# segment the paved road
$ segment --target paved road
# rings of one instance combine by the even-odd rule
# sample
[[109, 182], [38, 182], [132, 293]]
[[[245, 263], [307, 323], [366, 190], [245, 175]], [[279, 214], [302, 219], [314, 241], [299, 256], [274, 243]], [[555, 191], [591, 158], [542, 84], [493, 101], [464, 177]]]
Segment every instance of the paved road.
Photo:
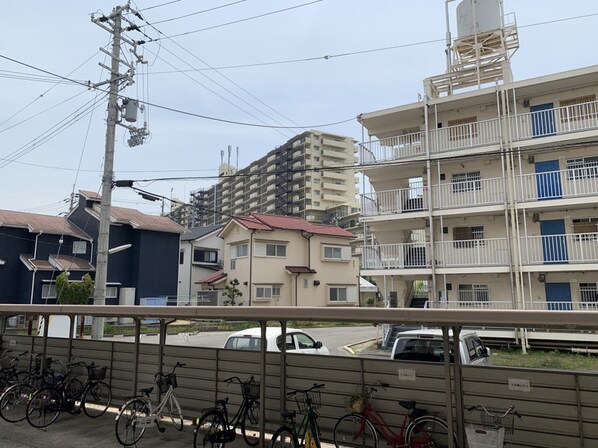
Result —
[[[381, 336], [380, 329], [371, 325], [366, 326], [342, 327], [316, 327], [302, 328], [315, 339], [321, 341], [330, 351], [331, 355], [344, 356], [352, 356], [353, 354], [344, 347], [366, 340], [370, 340]], [[167, 335], [166, 344], [173, 345], [198, 346], [213, 348], [223, 347], [231, 331], [206, 331], [208, 332], [190, 333], [184, 333]], [[140, 339], [142, 343], [158, 343], [159, 335], [142, 335]], [[117, 336], [106, 339], [113, 340], [120, 340], [130, 342], [134, 339], [132, 336], [122, 337]]]

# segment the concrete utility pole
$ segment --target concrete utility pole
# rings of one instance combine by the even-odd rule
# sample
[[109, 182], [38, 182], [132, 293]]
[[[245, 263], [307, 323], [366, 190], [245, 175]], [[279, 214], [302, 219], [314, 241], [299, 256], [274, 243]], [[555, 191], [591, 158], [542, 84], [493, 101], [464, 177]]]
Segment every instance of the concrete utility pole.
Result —
[[[115, 7], [110, 16], [92, 17], [92, 22], [99, 26], [113, 35], [113, 45], [111, 55], [111, 66], [99, 65], [110, 71], [110, 80], [93, 85], [96, 87], [109, 83], [109, 95], [107, 111], [107, 123], [104, 164], [104, 170], [102, 180], [102, 190], [96, 264], [96, 269], [94, 295], [94, 305], [105, 305], [109, 247], [109, 238], [111, 215], [111, 199], [114, 180], [114, 171], [115, 129], [119, 121], [119, 115], [118, 94], [121, 83], [128, 85], [133, 84], [134, 66], [120, 58], [122, 40], [135, 48], [136, 43], [122, 36], [123, 12], [132, 11], [128, 4], [123, 7], [119, 6]], [[92, 339], [102, 339], [104, 332], [104, 318], [94, 316], [92, 324]], [[129, 70], [123, 75], [120, 74], [120, 64], [127, 66]], [[109, 54], [106, 50], [101, 49], [104, 53]], [[127, 127], [131, 130], [136, 128]]]

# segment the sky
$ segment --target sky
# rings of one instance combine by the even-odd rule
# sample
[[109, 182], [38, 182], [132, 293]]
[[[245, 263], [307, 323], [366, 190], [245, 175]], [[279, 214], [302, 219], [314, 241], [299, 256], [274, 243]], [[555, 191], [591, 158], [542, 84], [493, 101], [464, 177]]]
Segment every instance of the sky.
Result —
[[[150, 135], [142, 146], [128, 147], [128, 130], [117, 125], [114, 162], [115, 180], [135, 180], [135, 186], [158, 195], [188, 201], [190, 192], [214, 185], [221, 159], [228, 160], [228, 145], [232, 147], [231, 164], [243, 168], [307, 129], [316, 129], [362, 140], [362, 129], [355, 119], [359, 114], [414, 102], [423, 91], [424, 78], [445, 72], [445, 0], [139, 0], [130, 4], [142, 17], [129, 16], [142, 30], [126, 32], [128, 38], [147, 41], [137, 49], [147, 63], [137, 66], [135, 82], [120, 94], [149, 103], [139, 117], [138, 128], [147, 120]], [[104, 91], [86, 87], [86, 81], [97, 83], [108, 79], [107, 71], [98, 64], [111, 64], [101, 47], [111, 51], [110, 34], [91, 21], [91, 12], [98, 17], [123, 4], [116, 0], [4, 1], [0, 24], [0, 209], [55, 215], [67, 213], [71, 194], [83, 189], [100, 193], [106, 137], [106, 101]], [[515, 13], [521, 46], [511, 60], [515, 81], [598, 64], [598, 3], [594, 0], [504, 0], [504, 13]], [[154, 215], [169, 211], [170, 201], [149, 202], [130, 189], [115, 188], [112, 197], [114, 206], [133, 208]], [[451, 30], [456, 37], [456, 1], [449, 3]], [[131, 60], [130, 48], [125, 46], [124, 59]]]

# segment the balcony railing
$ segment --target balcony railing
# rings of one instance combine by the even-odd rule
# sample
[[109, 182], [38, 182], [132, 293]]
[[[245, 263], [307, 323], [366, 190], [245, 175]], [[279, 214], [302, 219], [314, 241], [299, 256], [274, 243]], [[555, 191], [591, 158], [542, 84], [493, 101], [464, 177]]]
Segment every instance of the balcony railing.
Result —
[[429, 243], [402, 243], [400, 244], [393, 244], [371, 245], [363, 246], [362, 257], [362, 264], [365, 269], [387, 269], [410, 268], [425, 268], [430, 266], [429, 255]]
[[480, 206], [500, 204], [504, 202], [505, 195], [503, 178], [492, 178], [470, 181], [450, 183], [432, 186], [433, 200], [433, 209], [446, 209], [462, 207]]
[[547, 172], [527, 174], [520, 176], [518, 180], [517, 199], [520, 202], [525, 202], [541, 200], [589, 196], [598, 194], [598, 167], [591, 167], [575, 168], [563, 170]]
[[489, 238], [485, 239], [461, 240], [436, 242], [435, 245], [436, 266], [448, 267], [469, 266], [504, 266], [510, 263], [509, 257], [508, 242], [507, 238]]
[[521, 238], [521, 243], [523, 263], [531, 265], [544, 264], [589, 263], [593, 263], [598, 262], [598, 232], [592, 233], [583, 233], [552, 235], [530, 236]]
[[418, 183], [409, 188], [391, 190], [371, 193], [362, 195], [362, 216], [374, 216], [426, 210], [427, 208], [427, 201], [423, 193], [424, 190], [423, 183]]
[[[437, 302], [427, 301], [426, 308], [443, 309], [483, 309], [504, 310], [515, 309], [514, 305], [512, 301], [496, 301], [492, 300], [484, 301], [454, 301]], [[535, 310], [560, 311], [598, 311], [598, 302], [583, 302], [561, 301], [533, 301], [532, 303], [526, 302], [525, 309]]]
[[434, 302], [428, 301], [427, 304], [427, 308], [444, 309], [484, 309], [503, 310], [514, 309], [513, 301], [496, 301], [492, 300], [482, 301], [471, 300], [455, 301], [451, 300], [447, 301]]
[[[542, 137], [584, 131], [598, 128], [598, 101], [585, 103], [526, 113], [510, 117], [514, 141], [522, 141]], [[500, 143], [500, 120], [496, 118], [431, 130], [429, 134], [429, 145], [431, 154], [483, 146], [494, 145]], [[416, 132], [410, 134], [398, 135], [360, 144], [360, 164], [365, 165], [425, 155], [424, 132]]]

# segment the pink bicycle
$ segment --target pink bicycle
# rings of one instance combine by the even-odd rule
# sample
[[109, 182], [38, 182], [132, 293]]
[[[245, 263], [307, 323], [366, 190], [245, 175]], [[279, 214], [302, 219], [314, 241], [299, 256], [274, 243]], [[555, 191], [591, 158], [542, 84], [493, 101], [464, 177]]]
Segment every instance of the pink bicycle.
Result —
[[[359, 412], [352, 412], [341, 417], [337, 422], [334, 429], [334, 441], [337, 448], [359, 447], [364, 448], [374, 448], [378, 447], [379, 434], [394, 448], [435, 448], [448, 447], [450, 438], [446, 421], [434, 415], [430, 415], [425, 410], [416, 407], [416, 401], [399, 401], [399, 403], [406, 411], [403, 418], [401, 428], [398, 434], [390, 428], [382, 416], [372, 405], [372, 398], [377, 389], [373, 386], [366, 386], [363, 407]], [[453, 433], [454, 446], [456, 446], [456, 438]], [[380, 384], [385, 388], [389, 386], [385, 384]]]

